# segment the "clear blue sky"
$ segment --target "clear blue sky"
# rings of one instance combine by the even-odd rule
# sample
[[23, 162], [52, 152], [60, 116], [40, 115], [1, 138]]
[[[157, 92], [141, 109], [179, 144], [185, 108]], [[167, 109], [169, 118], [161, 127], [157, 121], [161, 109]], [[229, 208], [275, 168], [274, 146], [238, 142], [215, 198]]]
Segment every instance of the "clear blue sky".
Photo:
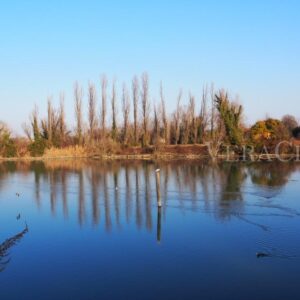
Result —
[[51, 94], [57, 104], [59, 91], [65, 91], [68, 120], [73, 119], [72, 94], [73, 83], [76, 79], [86, 87], [89, 80], [99, 84], [100, 75], [105, 72], [109, 78], [117, 77], [120, 87], [123, 81], [129, 82], [132, 76], [147, 71], [151, 81], [151, 99], [158, 98], [159, 80], [164, 81], [169, 110], [175, 107], [174, 101], [178, 90], [181, 86], [186, 93], [190, 90], [200, 98], [202, 84], [214, 82], [216, 87], [228, 89], [232, 95], [239, 95], [240, 101], [244, 106], [248, 124], [266, 115], [279, 117], [288, 112], [300, 119], [300, 1], [270, 1], [266, 0], [238, 1], [165, 0], [137, 1], [65, 0], [37, 1], [12, 0], [0, 2], [0, 120], [5, 120], [16, 132], [21, 132], [21, 123], [27, 119], [35, 103], [40, 107], [41, 114], [45, 112], [46, 97]]

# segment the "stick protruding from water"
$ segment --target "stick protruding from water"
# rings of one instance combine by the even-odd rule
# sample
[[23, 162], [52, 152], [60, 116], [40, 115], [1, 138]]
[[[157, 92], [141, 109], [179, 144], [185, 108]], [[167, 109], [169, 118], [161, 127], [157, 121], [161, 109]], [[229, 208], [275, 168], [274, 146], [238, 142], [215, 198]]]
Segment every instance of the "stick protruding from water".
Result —
[[156, 175], [156, 184], [157, 200], [157, 205], [158, 207], [162, 207], [161, 197], [160, 186], [160, 169], [156, 169], [155, 173]]

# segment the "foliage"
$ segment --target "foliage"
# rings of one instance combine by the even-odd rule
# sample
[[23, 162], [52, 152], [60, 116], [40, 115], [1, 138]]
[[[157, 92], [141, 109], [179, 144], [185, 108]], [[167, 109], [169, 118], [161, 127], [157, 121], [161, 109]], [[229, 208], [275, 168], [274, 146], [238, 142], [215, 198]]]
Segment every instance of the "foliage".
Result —
[[298, 123], [295, 117], [291, 115], [286, 115], [282, 118], [282, 122], [286, 129], [287, 129], [291, 136], [293, 135], [293, 130], [298, 127]]
[[300, 127], [295, 127], [297, 128], [294, 128], [292, 133], [294, 138], [295, 138], [299, 139], [300, 137]]
[[15, 143], [13, 139], [11, 139], [7, 134], [6, 137], [5, 135], [1, 141], [0, 149], [0, 153], [1, 153], [3, 157], [15, 157], [17, 153], [17, 151]]
[[278, 142], [288, 139], [289, 135], [287, 130], [283, 123], [279, 120], [270, 118], [263, 121], [259, 121], [252, 126], [250, 130], [250, 139], [256, 150], [261, 151], [265, 145], [270, 150], [274, 148]]
[[47, 148], [47, 144], [44, 138], [39, 138], [33, 141], [33, 142], [29, 144], [28, 149], [32, 157], [38, 157], [43, 156], [44, 152], [45, 154], [45, 149]]
[[0, 125], [0, 155], [4, 157], [12, 157], [16, 156], [17, 152], [16, 146], [14, 141], [11, 137], [11, 135], [10, 131], [5, 124], [1, 122]]
[[224, 124], [227, 137], [229, 141], [232, 145], [238, 145], [238, 146], [242, 144], [243, 136], [243, 131], [241, 127], [242, 106], [231, 102], [228, 97], [228, 94], [221, 90], [218, 94], [215, 95], [215, 99], [216, 107]]

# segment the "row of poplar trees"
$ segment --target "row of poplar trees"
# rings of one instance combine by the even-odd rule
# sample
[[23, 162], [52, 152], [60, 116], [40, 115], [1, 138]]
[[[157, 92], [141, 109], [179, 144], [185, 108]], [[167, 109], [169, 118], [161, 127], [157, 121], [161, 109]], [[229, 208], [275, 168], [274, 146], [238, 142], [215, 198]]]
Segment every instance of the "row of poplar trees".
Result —
[[[242, 107], [230, 101], [227, 93], [222, 90], [215, 92], [213, 85], [203, 87], [200, 103], [196, 103], [196, 97], [190, 93], [187, 101], [184, 105], [182, 89], [179, 92], [176, 100], [176, 107], [173, 113], [168, 114], [162, 82], [160, 86], [160, 103], [154, 103], [150, 100], [149, 89], [149, 77], [145, 72], [140, 78], [135, 76], [132, 80], [130, 89], [123, 83], [120, 100], [117, 95], [116, 80], [112, 81], [111, 89], [108, 89], [108, 81], [105, 75], [101, 79], [100, 87], [101, 93], [96, 93], [96, 85], [89, 82], [85, 98], [82, 87], [76, 82], [74, 86], [74, 97], [75, 125], [72, 130], [66, 123], [64, 100], [64, 94], [60, 94], [60, 106], [55, 109], [50, 98], [48, 100], [47, 118], [39, 119], [37, 107], [30, 116], [30, 123], [24, 124], [23, 129], [27, 136], [35, 145], [61, 147], [72, 145], [86, 145], [93, 146], [117, 143], [126, 146], [139, 146], [146, 147], [150, 145], [191, 144], [200, 144], [210, 141], [218, 142], [226, 140], [232, 144], [241, 144], [243, 136], [241, 126]], [[87, 115], [85, 119], [83, 109], [87, 107]]]

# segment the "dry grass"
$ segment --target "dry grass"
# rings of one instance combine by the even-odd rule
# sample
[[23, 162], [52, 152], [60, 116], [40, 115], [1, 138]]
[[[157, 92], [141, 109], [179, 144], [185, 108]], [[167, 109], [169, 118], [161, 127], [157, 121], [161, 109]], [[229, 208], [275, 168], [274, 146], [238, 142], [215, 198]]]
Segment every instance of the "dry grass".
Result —
[[88, 156], [87, 149], [81, 146], [68, 146], [70, 147], [60, 148], [54, 148], [46, 149], [45, 153], [43, 156], [43, 158], [83, 158]]

